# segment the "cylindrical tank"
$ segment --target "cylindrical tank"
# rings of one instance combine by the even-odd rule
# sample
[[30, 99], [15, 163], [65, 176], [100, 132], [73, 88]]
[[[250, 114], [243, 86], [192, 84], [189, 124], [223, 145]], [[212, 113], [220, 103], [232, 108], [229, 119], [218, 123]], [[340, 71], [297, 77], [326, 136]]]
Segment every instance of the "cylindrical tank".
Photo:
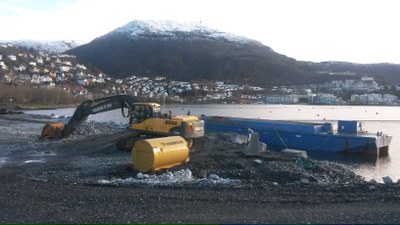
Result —
[[170, 168], [184, 163], [186, 162], [189, 156], [189, 150], [186, 142], [183, 137], [177, 136], [149, 139], [140, 140], [135, 143], [131, 153], [131, 165], [133, 169], [142, 172], [156, 171], [162, 169]]

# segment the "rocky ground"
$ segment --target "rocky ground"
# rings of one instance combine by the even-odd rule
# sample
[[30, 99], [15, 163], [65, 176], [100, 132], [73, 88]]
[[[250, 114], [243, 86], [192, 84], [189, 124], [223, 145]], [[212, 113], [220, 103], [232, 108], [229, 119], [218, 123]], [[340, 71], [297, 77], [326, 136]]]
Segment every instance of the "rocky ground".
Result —
[[43, 124], [56, 119], [22, 114], [0, 114], [0, 179], [2, 187], [0, 191], [0, 223], [7, 223], [396, 223], [400, 221], [399, 207], [400, 193], [400, 184], [383, 184], [366, 181], [344, 166], [334, 162], [305, 159], [276, 152], [267, 151], [256, 157], [246, 157], [241, 152], [243, 145], [237, 143], [237, 137], [230, 134], [209, 134], [197, 141], [196, 146], [190, 154], [190, 161], [183, 165], [153, 174], [144, 174], [131, 170], [129, 166], [130, 153], [116, 150], [114, 141], [126, 132], [122, 125], [110, 123], [85, 122], [80, 129], [64, 140], [38, 141]]

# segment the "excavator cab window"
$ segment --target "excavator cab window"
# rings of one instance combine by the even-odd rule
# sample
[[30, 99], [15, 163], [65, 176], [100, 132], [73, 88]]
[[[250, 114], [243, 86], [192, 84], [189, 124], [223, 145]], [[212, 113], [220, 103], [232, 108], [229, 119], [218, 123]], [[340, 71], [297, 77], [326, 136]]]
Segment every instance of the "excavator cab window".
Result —
[[153, 113], [153, 117], [158, 118], [162, 117], [161, 116], [161, 108], [155, 107], [152, 108]]
[[144, 121], [144, 120], [148, 118], [153, 117], [153, 111], [151, 107], [150, 106], [142, 105], [136, 105], [133, 110], [132, 113], [130, 120], [131, 125], [132, 124], [136, 123], [140, 123]]

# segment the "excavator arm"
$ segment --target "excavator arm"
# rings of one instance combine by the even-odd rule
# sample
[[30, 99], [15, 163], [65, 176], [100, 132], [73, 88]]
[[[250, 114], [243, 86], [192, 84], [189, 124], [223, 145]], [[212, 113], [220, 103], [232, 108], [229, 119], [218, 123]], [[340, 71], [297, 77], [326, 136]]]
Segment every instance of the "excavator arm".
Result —
[[[128, 117], [133, 108], [133, 103], [138, 101], [134, 98], [127, 95], [117, 95], [115, 96], [107, 97], [99, 99], [93, 100], [87, 100], [79, 105], [76, 109], [74, 113], [67, 124], [59, 123], [52, 123], [46, 124], [42, 131], [40, 138], [40, 140], [46, 139], [63, 138], [67, 137], [88, 118], [88, 116], [92, 114], [96, 114], [121, 108], [121, 112], [124, 117]], [[124, 109], [127, 108], [128, 112], [126, 115]]]

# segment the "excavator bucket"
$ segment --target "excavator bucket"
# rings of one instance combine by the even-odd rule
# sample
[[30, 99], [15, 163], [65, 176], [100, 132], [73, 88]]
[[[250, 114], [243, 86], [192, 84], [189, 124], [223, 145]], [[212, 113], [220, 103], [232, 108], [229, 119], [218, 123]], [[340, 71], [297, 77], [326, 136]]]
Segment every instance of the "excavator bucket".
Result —
[[63, 131], [65, 127], [65, 124], [63, 123], [47, 123], [44, 127], [43, 129], [40, 137], [39, 140], [50, 139], [59, 139], [63, 138]]

